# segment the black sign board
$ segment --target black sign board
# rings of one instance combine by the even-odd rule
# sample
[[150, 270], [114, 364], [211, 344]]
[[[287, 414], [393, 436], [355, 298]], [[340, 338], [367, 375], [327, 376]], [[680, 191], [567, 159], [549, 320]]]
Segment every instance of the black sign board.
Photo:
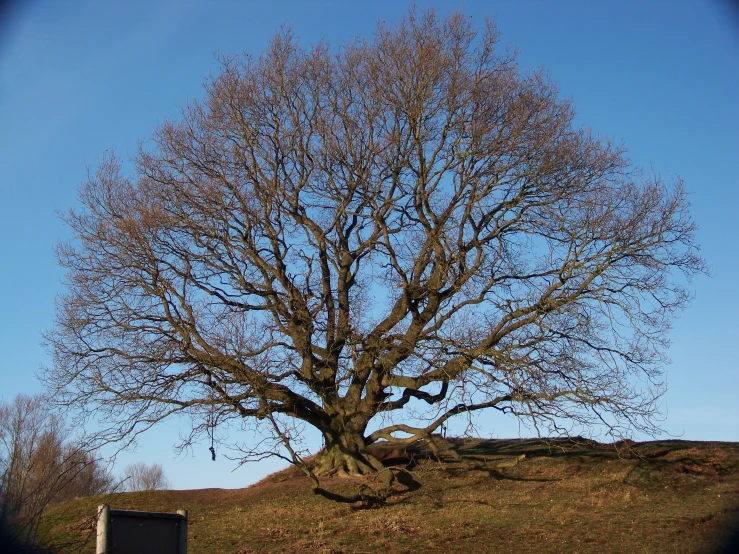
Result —
[[147, 512], [110, 509], [108, 505], [101, 505], [98, 510], [97, 541], [97, 554], [187, 554], [187, 510], [180, 510], [176, 513]]

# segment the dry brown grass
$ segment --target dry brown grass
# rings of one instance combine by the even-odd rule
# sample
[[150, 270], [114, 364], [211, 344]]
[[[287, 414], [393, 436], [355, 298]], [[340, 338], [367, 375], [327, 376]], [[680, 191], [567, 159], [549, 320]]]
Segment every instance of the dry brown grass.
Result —
[[[312, 494], [307, 480], [294, 470], [286, 470], [241, 491], [216, 489], [127, 493], [111, 498], [85, 498], [52, 507], [45, 518], [49, 538], [64, 552], [94, 552], [93, 516], [97, 505], [104, 501], [119, 509], [166, 511], [187, 508], [190, 514], [189, 545], [191, 554], [208, 553], [248, 554], [272, 552], [326, 554], [384, 552], [396, 554], [421, 551], [458, 553], [483, 552], [656, 552], [720, 552], [721, 539], [739, 515], [739, 444], [662, 441], [639, 444], [620, 454], [605, 446], [521, 440], [495, 441], [458, 441], [450, 442], [463, 459], [422, 460], [412, 471], [421, 488], [392, 496], [385, 507], [365, 509], [335, 504]], [[328, 483], [332, 490], [357, 488], [354, 480], [337, 478]], [[527, 457], [515, 466], [505, 467], [506, 463], [522, 453]]]

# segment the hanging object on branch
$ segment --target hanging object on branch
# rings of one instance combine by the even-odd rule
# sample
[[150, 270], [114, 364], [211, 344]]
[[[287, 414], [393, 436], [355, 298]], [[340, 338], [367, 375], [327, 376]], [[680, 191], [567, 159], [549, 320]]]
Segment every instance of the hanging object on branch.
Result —
[[211, 455], [212, 461], [216, 461], [216, 452], [214, 446], [214, 435], [215, 419], [213, 413], [213, 408], [211, 405], [211, 410], [208, 419], [208, 432], [210, 436], [211, 440], [211, 445], [209, 448]]

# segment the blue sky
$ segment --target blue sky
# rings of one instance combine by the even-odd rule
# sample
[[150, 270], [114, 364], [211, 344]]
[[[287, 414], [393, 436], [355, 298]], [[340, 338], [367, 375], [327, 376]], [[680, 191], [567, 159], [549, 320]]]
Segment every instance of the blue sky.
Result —
[[[166, 118], [176, 118], [186, 99], [202, 97], [202, 82], [219, 67], [213, 53], [259, 52], [282, 24], [289, 25], [306, 44], [326, 37], [332, 44], [371, 34], [379, 20], [394, 22], [406, 15], [409, 4], [401, 0], [205, 1], [19, 1], [0, 24], [0, 356], [0, 396], [7, 400], [20, 392], [32, 393], [41, 390], [35, 374], [50, 360], [40, 344], [42, 332], [52, 324], [54, 296], [61, 291], [62, 272], [55, 263], [54, 246], [69, 235], [55, 212], [76, 206], [76, 189], [91, 166], [107, 148], [126, 156]], [[481, 24], [486, 17], [496, 17], [503, 41], [517, 45], [522, 65], [547, 68], [564, 96], [574, 99], [580, 123], [626, 146], [634, 163], [668, 177], [681, 176], [692, 193], [693, 215], [700, 228], [698, 238], [713, 275], [694, 279], [695, 300], [672, 329], [664, 428], [669, 433], [693, 440], [739, 440], [739, 325], [737, 315], [739, 252], [739, 11], [722, 1], [480, 1], [416, 2], [421, 9], [434, 5], [443, 13], [458, 8]], [[234, 465], [222, 459], [212, 465], [205, 444], [195, 449], [195, 456], [175, 459], [171, 447], [179, 435], [176, 421], [143, 437], [139, 450], [122, 454], [117, 467], [131, 461], [162, 462], [175, 488], [242, 487], [277, 467], [272, 463], [250, 464], [230, 473]], [[495, 436], [517, 436], [517, 423], [490, 413], [484, 429]]]

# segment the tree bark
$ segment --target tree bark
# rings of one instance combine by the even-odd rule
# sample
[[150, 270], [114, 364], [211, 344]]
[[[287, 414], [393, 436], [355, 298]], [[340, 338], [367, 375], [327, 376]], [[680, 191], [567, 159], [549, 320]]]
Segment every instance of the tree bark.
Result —
[[362, 432], [350, 430], [344, 430], [324, 435], [325, 447], [317, 454], [313, 467], [314, 474], [318, 476], [327, 476], [336, 474], [343, 475], [368, 475], [385, 469], [382, 463], [367, 450], [364, 436]]

